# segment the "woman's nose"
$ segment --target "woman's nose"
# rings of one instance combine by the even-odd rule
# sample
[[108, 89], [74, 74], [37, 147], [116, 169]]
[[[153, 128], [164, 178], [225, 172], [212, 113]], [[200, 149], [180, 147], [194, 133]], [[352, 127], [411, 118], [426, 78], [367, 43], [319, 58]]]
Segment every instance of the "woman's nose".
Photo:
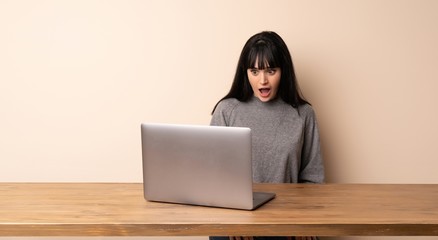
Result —
[[261, 71], [260, 76], [260, 80], [259, 80], [261, 84], [266, 84], [268, 82], [266, 77], [264, 71]]

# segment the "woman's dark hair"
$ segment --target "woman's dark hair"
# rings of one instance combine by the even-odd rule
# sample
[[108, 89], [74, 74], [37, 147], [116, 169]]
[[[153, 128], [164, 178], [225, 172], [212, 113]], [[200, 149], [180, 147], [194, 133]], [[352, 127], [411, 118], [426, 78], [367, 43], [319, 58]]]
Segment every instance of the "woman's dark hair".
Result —
[[[277, 33], [270, 31], [263, 31], [251, 37], [246, 43], [243, 48], [238, 62], [236, 71], [232, 85], [229, 93], [214, 106], [213, 113], [220, 101], [230, 98], [235, 98], [243, 102], [248, 101], [254, 94], [247, 75], [247, 69], [250, 68], [256, 67], [260, 69], [273, 68], [281, 68], [281, 77], [277, 97], [279, 97], [285, 102], [296, 108], [303, 104], [309, 104], [302, 96], [296, 78], [291, 55], [284, 41]], [[255, 65], [257, 59], [258, 66]]]

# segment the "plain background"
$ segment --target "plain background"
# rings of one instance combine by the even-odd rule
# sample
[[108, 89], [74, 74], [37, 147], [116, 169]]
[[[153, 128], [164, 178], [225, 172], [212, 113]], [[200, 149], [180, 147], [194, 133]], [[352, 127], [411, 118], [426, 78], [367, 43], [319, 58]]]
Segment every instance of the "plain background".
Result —
[[241, 49], [249, 37], [263, 30], [274, 30], [283, 37], [291, 51], [301, 89], [316, 111], [319, 122], [328, 183], [438, 183], [438, 153], [437, 149], [438, 123], [438, 70], [438, 0], [275, 0], [271, 1], [251, 0], [176, 0], [124, 1], [70, 0], [62, 1], [0, 0], [0, 182], [141, 182], [140, 122], [153, 122], [197, 124], [209, 125], [211, 109], [229, 89]]

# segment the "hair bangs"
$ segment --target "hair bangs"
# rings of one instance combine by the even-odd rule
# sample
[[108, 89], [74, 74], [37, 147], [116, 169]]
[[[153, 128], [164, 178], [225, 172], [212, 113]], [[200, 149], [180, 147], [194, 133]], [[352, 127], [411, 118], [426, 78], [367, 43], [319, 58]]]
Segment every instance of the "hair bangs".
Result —
[[278, 52], [272, 45], [268, 45], [265, 41], [261, 40], [259, 41], [258, 41], [256, 45], [249, 50], [248, 56], [246, 64], [247, 64], [246, 68], [256, 68], [260, 69], [273, 68], [281, 67], [280, 64], [279, 56]]

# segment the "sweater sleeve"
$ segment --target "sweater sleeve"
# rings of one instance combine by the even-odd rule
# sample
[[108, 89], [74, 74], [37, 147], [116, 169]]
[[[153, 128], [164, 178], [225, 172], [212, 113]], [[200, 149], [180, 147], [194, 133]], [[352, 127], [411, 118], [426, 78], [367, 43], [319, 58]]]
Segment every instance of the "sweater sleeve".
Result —
[[303, 114], [305, 118], [304, 137], [302, 149], [301, 160], [301, 167], [299, 175], [299, 183], [323, 183], [325, 178], [323, 161], [320, 146], [320, 139], [317, 121], [316, 118], [315, 113], [311, 107], [307, 105], [303, 110]]

